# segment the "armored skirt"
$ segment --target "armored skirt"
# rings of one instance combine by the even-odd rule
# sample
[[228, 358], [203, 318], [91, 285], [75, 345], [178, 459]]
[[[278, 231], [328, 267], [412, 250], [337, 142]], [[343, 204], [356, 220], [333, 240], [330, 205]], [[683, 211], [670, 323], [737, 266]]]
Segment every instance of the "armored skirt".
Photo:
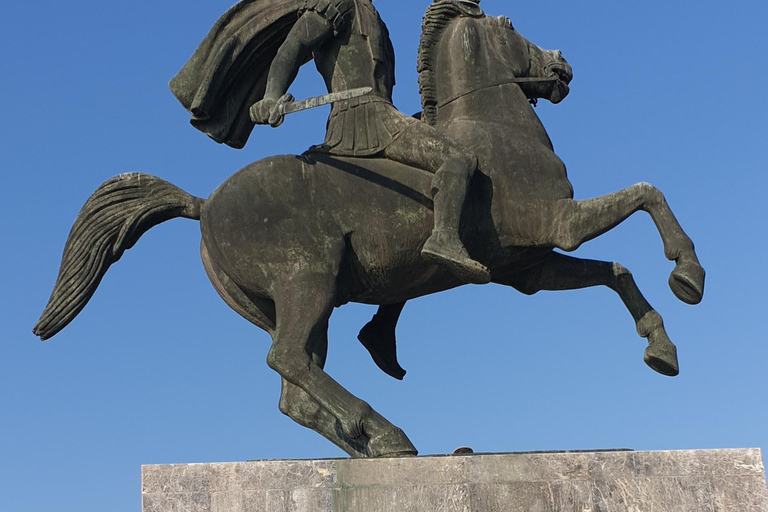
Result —
[[419, 121], [402, 113], [396, 109], [388, 99], [373, 94], [335, 103], [328, 121], [326, 139], [323, 145], [314, 147], [311, 151], [320, 151], [342, 156], [372, 156], [381, 152], [390, 144], [398, 138], [407, 127]]

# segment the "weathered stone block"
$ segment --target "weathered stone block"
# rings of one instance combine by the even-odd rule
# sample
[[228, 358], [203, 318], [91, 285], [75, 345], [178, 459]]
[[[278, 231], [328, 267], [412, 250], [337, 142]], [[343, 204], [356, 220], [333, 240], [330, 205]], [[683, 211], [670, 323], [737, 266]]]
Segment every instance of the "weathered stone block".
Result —
[[142, 470], [143, 512], [432, 512], [438, 510], [448, 512], [633, 512], [649, 510], [656, 512], [768, 512], [768, 492], [761, 452], [757, 449], [659, 452], [632, 452], [628, 451], [553, 453], [493, 454], [387, 459], [351, 459], [308, 461], [262, 461], [216, 464], [145, 466]]

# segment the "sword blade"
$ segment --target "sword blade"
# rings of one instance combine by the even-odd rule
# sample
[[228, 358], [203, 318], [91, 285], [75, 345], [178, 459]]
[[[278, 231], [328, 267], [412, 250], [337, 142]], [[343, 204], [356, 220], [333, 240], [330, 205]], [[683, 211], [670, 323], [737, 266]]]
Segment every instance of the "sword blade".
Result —
[[328, 94], [292, 102], [285, 103], [280, 106], [280, 110], [283, 115], [317, 107], [339, 101], [353, 98], [365, 95], [372, 91], [372, 87], [362, 87]]

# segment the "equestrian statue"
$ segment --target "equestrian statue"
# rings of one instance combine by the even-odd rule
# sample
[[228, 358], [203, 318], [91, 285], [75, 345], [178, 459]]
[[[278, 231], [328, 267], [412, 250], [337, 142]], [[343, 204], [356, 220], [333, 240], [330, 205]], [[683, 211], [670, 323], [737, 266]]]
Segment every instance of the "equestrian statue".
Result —
[[[266, 363], [283, 377], [279, 409], [297, 422], [320, 433], [354, 458], [416, 455], [407, 435], [325, 373], [328, 325], [332, 310], [349, 302], [379, 305], [379, 310], [358, 336], [380, 369], [399, 380], [405, 373], [396, 360], [395, 326], [406, 301], [466, 284], [498, 283], [511, 286], [524, 294], [604, 285], [615, 291], [635, 320], [638, 334], [648, 341], [643, 360], [654, 370], [669, 377], [679, 374], [676, 350], [665, 331], [662, 319], [641, 294], [628, 270], [618, 263], [579, 259], [563, 254], [604, 233], [640, 210], [650, 213], [663, 242], [665, 256], [676, 263], [668, 281], [674, 295], [692, 305], [702, 300], [705, 275], [693, 247], [659, 190], [646, 182], [590, 200], [574, 201], [571, 183], [533, 107], [539, 98], [558, 103], [568, 95], [573, 71], [560, 52], [540, 49], [517, 32], [508, 18], [487, 16], [475, 0], [434, 0], [425, 13], [418, 62], [423, 111], [413, 118], [393, 107], [394, 53], [387, 30], [370, 0], [242, 0], [221, 17], [171, 84], [171, 90], [192, 116], [191, 124], [217, 141], [239, 149], [246, 144], [256, 124], [280, 126], [286, 113], [332, 102], [325, 141], [302, 154], [269, 157], [244, 167], [219, 186], [208, 199], [197, 198], [156, 177], [135, 172], [110, 178], [89, 198], [77, 218], [65, 246], [60, 272], [49, 302], [33, 332], [45, 340], [57, 334], [83, 309], [108, 269], [151, 227], [177, 216], [201, 221], [203, 265], [216, 291], [238, 314], [270, 334], [273, 341]], [[328, 95], [296, 102], [288, 91], [301, 66], [313, 60], [328, 89]]]

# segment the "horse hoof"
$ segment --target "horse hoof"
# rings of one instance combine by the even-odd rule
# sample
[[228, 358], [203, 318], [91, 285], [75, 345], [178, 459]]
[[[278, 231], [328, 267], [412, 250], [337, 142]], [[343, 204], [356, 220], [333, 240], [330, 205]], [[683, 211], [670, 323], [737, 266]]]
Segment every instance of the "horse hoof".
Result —
[[382, 434], [370, 436], [367, 447], [367, 453], [369, 457], [382, 458], [387, 458], [415, 456], [419, 453], [407, 437], [402, 429], [396, 427], [386, 429]]
[[700, 303], [703, 297], [704, 284], [705, 278], [705, 271], [699, 264], [691, 262], [683, 262], [677, 264], [670, 276], [669, 281], [669, 285], [675, 296], [680, 300], [688, 304], [694, 305]]
[[663, 375], [673, 377], [679, 375], [679, 368], [676, 347], [668, 338], [662, 329], [658, 336], [649, 337], [650, 345], [645, 349], [644, 359], [645, 363], [653, 370]]

